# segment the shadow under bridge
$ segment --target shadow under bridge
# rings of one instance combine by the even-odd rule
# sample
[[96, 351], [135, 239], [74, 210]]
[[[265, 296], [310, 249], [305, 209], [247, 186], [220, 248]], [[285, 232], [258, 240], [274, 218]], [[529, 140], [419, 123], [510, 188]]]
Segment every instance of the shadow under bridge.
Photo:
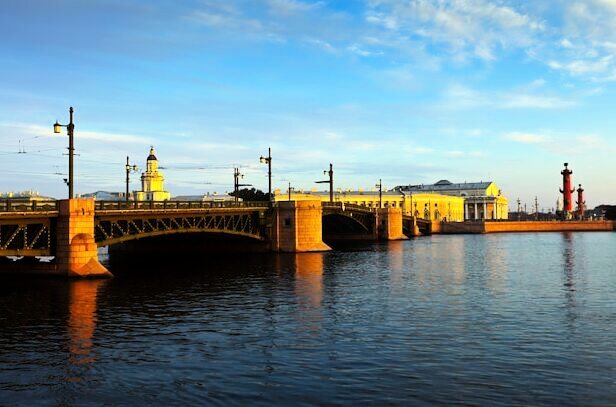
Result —
[[323, 216], [322, 221], [323, 241], [350, 240], [360, 240], [373, 239], [376, 228], [376, 214], [374, 209], [358, 205], [347, 204], [340, 202], [322, 202]]

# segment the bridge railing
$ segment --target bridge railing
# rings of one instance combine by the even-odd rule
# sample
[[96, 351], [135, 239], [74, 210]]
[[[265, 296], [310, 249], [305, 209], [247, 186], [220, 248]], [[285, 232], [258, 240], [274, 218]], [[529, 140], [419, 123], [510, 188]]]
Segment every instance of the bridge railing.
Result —
[[243, 201], [235, 202], [231, 201], [219, 202], [189, 201], [95, 201], [95, 210], [132, 210], [155, 209], [197, 209], [220, 208], [264, 208], [268, 207], [268, 202], [264, 201]]
[[0, 199], [0, 212], [24, 212], [47, 211], [58, 211], [58, 202], [54, 200], [36, 200], [29, 202], [18, 201], [10, 199]]
[[321, 203], [323, 208], [330, 208], [344, 210], [352, 210], [364, 212], [369, 212], [371, 213], [377, 209], [361, 205], [353, 204], [349, 204], [342, 202], [331, 202], [325, 201]]

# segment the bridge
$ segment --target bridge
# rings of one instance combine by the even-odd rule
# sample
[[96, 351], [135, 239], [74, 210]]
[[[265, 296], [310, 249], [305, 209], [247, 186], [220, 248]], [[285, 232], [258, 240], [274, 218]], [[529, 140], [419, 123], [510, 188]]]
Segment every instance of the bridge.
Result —
[[389, 208], [375, 209], [336, 202], [309, 201], [267, 202], [215, 202], [181, 201], [114, 202], [89, 199], [68, 199], [59, 201], [37, 202], [26, 205], [11, 205], [10, 201], [0, 202], [0, 270], [13, 262], [7, 261], [6, 256], [54, 256], [53, 262], [27, 264], [34, 272], [74, 276], [103, 276], [111, 274], [98, 262], [97, 248], [121, 244], [129, 241], [166, 235], [194, 233], [212, 233], [238, 236], [266, 243], [271, 251], [296, 252], [330, 250], [329, 246], [323, 242], [324, 235], [335, 239], [403, 239], [401, 209]]

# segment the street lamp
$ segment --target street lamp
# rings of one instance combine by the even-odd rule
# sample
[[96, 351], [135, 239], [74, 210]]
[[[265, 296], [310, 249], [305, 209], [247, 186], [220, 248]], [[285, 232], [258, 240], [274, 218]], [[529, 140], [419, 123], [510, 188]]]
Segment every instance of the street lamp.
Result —
[[126, 163], [125, 167], [126, 171], [126, 202], [130, 201], [129, 200], [129, 184], [130, 180], [129, 176], [131, 171], [133, 172], [137, 172], [137, 170], [138, 170], [136, 165], [131, 165], [129, 162], [129, 156], [127, 156], [126, 159]]
[[69, 107], [69, 115], [70, 119], [68, 125], [63, 125], [58, 123], [58, 121], [53, 125], [54, 133], [57, 134], [61, 133], [61, 128], [66, 126], [69, 139], [69, 172], [67, 184], [68, 186], [68, 198], [73, 200], [73, 189], [74, 185], [73, 180], [73, 168], [74, 148], [74, 144], [73, 140], [74, 132], [73, 113], [74, 113], [73, 107]]
[[329, 165], [329, 171], [325, 170], [323, 171], [324, 175], [328, 175], [329, 176], [329, 180], [319, 181], [314, 182], [316, 183], [329, 183], [329, 194], [330, 202], [334, 202], [333, 195], [333, 167], [331, 163]]
[[382, 181], [383, 180], [379, 179], [379, 183], [374, 186], [377, 188], [379, 188], [379, 208], [382, 208]]
[[262, 163], [266, 163], [268, 166], [268, 198], [271, 205], [272, 199], [272, 176], [271, 163], [272, 159], [271, 154], [271, 148], [268, 148], [268, 155], [267, 157], [261, 156], [260, 158], [260, 162]]

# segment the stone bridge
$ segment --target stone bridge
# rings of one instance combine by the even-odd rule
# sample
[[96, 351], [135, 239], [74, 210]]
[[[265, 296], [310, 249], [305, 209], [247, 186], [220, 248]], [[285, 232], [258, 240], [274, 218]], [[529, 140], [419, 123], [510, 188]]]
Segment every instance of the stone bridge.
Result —
[[90, 276], [109, 275], [108, 271], [98, 262], [97, 247], [117, 245], [133, 240], [182, 233], [214, 233], [239, 236], [267, 243], [271, 251], [297, 252], [331, 250], [323, 241], [324, 233], [354, 239], [356, 235], [362, 238], [391, 240], [404, 238], [402, 231], [402, 216], [399, 209], [387, 208], [377, 210], [359, 206], [315, 201], [300, 201], [280, 202], [270, 206], [268, 202], [230, 202], [220, 203], [168, 201], [164, 202], [96, 202], [91, 199], [70, 199], [24, 207], [5, 207], [0, 209], [0, 271], [8, 264], [13, 264], [5, 256], [54, 256], [54, 261], [46, 264], [33, 262], [27, 266], [36, 272], [75, 276]]

